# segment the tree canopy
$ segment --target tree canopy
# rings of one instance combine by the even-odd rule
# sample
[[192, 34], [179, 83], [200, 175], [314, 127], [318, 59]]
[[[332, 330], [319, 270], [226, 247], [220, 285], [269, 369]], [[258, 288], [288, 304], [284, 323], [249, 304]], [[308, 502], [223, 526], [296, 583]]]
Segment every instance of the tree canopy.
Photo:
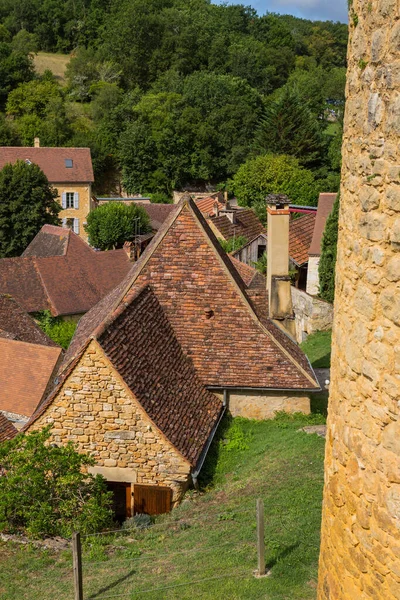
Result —
[[331, 213], [327, 219], [321, 245], [321, 256], [319, 264], [319, 294], [321, 298], [333, 304], [335, 291], [335, 273], [337, 253], [338, 232], [339, 210], [340, 200], [338, 194]]
[[118, 202], [109, 202], [91, 212], [87, 218], [87, 224], [85, 228], [89, 236], [89, 243], [96, 248], [103, 250], [109, 250], [117, 248], [121, 248], [126, 241], [131, 241], [135, 238], [135, 233], [142, 234], [150, 231], [150, 221], [146, 212], [142, 207], [132, 204], [128, 205]]
[[46, 176], [37, 165], [18, 160], [15, 164], [6, 164], [0, 172], [0, 258], [19, 256], [32, 240], [44, 224], [61, 225], [58, 217], [61, 207], [56, 200], [58, 193], [49, 183]]

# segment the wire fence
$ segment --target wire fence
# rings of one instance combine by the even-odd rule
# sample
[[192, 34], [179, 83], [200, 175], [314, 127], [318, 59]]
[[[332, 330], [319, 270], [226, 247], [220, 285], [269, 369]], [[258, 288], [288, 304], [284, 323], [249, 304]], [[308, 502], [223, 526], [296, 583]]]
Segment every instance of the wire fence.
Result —
[[[75, 600], [107, 600], [113, 598], [136, 598], [153, 593], [154, 597], [166, 598], [176, 590], [190, 586], [201, 586], [224, 580], [238, 581], [247, 578], [253, 578], [257, 565], [257, 543], [255, 531], [257, 524], [255, 505], [242, 510], [226, 509], [188, 518], [181, 514], [179, 519], [170, 518], [164, 522], [158, 522], [145, 529], [129, 528], [84, 535], [75, 534], [73, 541]], [[248, 526], [244, 535], [241, 529], [244, 521]], [[180, 535], [171, 538], [172, 531]], [[193, 547], [187, 547], [187, 543], [193, 543]], [[264, 530], [261, 537], [264, 541]]]

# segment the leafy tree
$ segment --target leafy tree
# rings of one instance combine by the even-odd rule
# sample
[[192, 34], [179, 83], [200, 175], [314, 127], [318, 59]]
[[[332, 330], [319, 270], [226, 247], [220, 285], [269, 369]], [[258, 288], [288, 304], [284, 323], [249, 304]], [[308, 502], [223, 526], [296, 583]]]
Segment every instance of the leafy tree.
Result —
[[6, 164], [0, 172], [0, 257], [6, 257], [19, 256], [35, 236], [44, 224], [60, 225], [58, 214], [61, 208], [56, 200], [58, 193], [49, 183], [46, 176], [36, 164], [28, 164], [23, 161], [18, 161], [14, 164]]
[[71, 536], [72, 532], [78, 530], [84, 533], [98, 532], [112, 524], [111, 493], [107, 491], [105, 480], [99, 475], [95, 477], [85, 472], [87, 467], [94, 464], [94, 460], [87, 455], [78, 453], [71, 443], [61, 447], [48, 443], [51, 435], [50, 427], [25, 435], [20, 433], [15, 438], [0, 445], [0, 470], [2, 474], [0, 478], [0, 531], [23, 532], [34, 538], [59, 535], [64, 537]]
[[285, 86], [282, 90], [277, 99], [269, 102], [266, 107], [265, 112], [261, 120], [255, 136], [255, 147], [263, 153], [285, 154], [293, 156], [299, 160], [300, 164], [312, 166], [321, 161], [323, 154], [323, 142], [320, 125], [316, 117], [310, 110], [300, 95], [296, 87]]
[[50, 101], [61, 97], [61, 89], [57, 82], [46, 80], [34, 80], [20, 85], [8, 95], [6, 110], [9, 115], [18, 116], [22, 116], [28, 114], [33, 114], [39, 117], [43, 117]]
[[156, 192], [157, 193], [153, 193], [149, 194], [149, 195], [151, 199], [151, 203], [164, 204], [170, 204], [174, 203], [172, 197], [162, 193]]
[[39, 45], [35, 34], [30, 33], [24, 29], [21, 29], [14, 37], [12, 40], [11, 45], [14, 51], [18, 53], [27, 55], [36, 53], [38, 51]]
[[260, 273], [264, 275], [266, 275], [267, 271], [267, 265], [268, 263], [267, 254], [264, 250], [264, 252], [260, 258], [255, 262], [253, 262], [253, 265], [256, 270]]
[[321, 298], [333, 304], [335, 291], [335, 270], [337, 253], [338, 231], [339, 209], [340, 202], [338, 194], [331, 213], [327, 219], [321, 245], [321, 256], [319, 264], [319, 286], [320, 284], [319, 294]]
[[232, 190], [236, 196], [240, 205], [245, 206], [253, 206], [262, 205], [265, 214], [265, 197], [269, 194], [286, 194], [294, 204], [316, 206], [319, 191], [316, 185], [312, 172], [300, 166], [296, 158], [284, 155], [277, 156], [269, 154], [247, 160], [238, 170], [231, 183]]
[[18, 53], [13, 51], [10, 44], [4, 42], [0, 42], [0, 110], [4, 107], [9, 93], [21, 83], [31, 80], [34, 75], [32, 60], [26, 55]]
[[87, 225], [84, 227], [89, 235], [89, 243], [96, 248], [103, 250], [108, 250], [122, 247], [124, 242], [133, 240], [136, 232], [143, 234], [151, 230], [149, 217], [143, 207], [132, 204], [128, 205], [122, 203], [118, 202], [108, 202], [90, 213], [87, 218]]
[[225, 239], [219, 238], [218, 240], [223, 249], [226, 253], [230, 253], [235, 251], [239, 249], [243, 246], [248, 242], [247, 238], [244, 236], [236, 236], [238, 237], [233, 237], [228, 240], [223, 240]]

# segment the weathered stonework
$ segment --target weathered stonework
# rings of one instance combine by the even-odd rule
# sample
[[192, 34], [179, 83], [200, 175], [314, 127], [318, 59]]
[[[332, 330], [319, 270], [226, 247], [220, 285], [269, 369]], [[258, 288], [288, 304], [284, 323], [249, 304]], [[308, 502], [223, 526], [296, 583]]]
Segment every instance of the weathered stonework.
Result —
[[41, 429], [48, 424], [52, 425], [50, 442], [59, 443], [73, 442], [80, 452], [89, 454], [95, 459], [96, 465], [94, 472], [102, 473], [108, 480], [170, 486], [173, 491], [173, 502], [178, 502], [186, 488], [191, 465], [180, 454], [150, 420], [105, 356], [97, 342], [92, 341], [48, 408], [33, 424], [29, 430]]
[[332, 329], [333, 317], [333, 305], [292, 286], [292, 303], [295, 316], [296, 336], [297, 343], [303, 342], [309, 335], [318, 331], [326, 331]]
[[309, 256], [307, 276], [306, 290], [308, 294], [315, 296], [319, 295], [319, 268], [320, 256]]
[[400, 438], [399, 415], [400, 401], [400, 155], [400, 3], [396, 0], [352, 0], [350, 8], [350, 36], [347, 96], [343, 149], [343, 161], [330, 399], [325, 469], [325, 482], [318, 596], [319, 600], [344, 600], [357, 599], [392, 600], [400, 598]]

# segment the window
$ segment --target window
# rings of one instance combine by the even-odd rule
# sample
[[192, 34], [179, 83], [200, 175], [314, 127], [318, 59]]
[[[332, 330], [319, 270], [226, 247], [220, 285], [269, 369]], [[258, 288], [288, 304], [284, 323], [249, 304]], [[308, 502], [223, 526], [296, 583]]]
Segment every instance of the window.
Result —
[[64, 208], [74, 208], [74, 193], [72, 192], [66, 192], [66, 207]]
[[65, 218], [63, 219], [62, 220], [62, 227], [70, 229], [79, 236], [79, 219], [73, 218]]
[[65, 209], [78, 209], [79, 207], [79, 193], [77, 192], [63, 192], [62, 197], [62, 208]]
[[72, 168], [73, 166], [73, 160], [71, 159], [65, 159], [65, 167], [68, 168]]

